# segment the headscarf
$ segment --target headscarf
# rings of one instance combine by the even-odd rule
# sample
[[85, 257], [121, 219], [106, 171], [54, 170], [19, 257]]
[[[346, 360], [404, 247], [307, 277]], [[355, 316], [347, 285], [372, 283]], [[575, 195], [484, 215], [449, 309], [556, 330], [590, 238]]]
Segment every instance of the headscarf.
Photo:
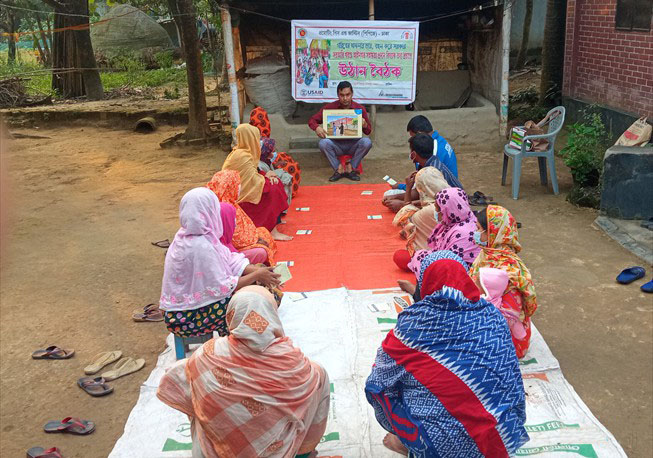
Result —
[[445, 259], [432, 263], [424, 275], [425, 289], [428, 295], [400, 313], [394, 329], [389, 332], [378, 351], [371, 375], [367, 378], [365, 390], [368, 401], [374, 407], [376, 418], [387, 431], [404, 432], [397, 437], [412, 452], [423, 455], [425, 449], [440, 457], [451, 452], [454, 443], [457, 456], [510, 456], [529, 439], [524, 426], [526, 420], [525, 393], [518, 362], [505, 319], [495, 307], [480, 297], [480, 292], [469, 277], [460, 261]]
[[473, 234], [477, 229], [476, 218], [470, 208], [467, 196], [464, 190], [457, 188], [448, 188], [439, 192], [436, 196], [436, 202], [442, 214], [442, 220], [435, 228], [428, 241], [429, 247], [434, 250], [450, 250], [459, 255], [462, 259], [471, 264], [480, 252], [480, 246], [474, 242]]
[[160, 308], [164, 310], [192, 310], [224, 299], [231, 296], [244, 269], [249, 263], [245, 256], [239, 253], [233, 253], [219, 241], [223, 234], [223, 228], [220, 215], [220, 203], [216, 195], [206, 188], [195, 188], [185, 194], [180, 203], [180, 227], [166, 254], [160, 302]]
[[452, 260], [462, 264], [466, 271], [469, 267], [467, 263], [459, 256], [452, 252], [447, 250], [442, 250], [426, 253], [419, 259], [420, 265], [419, 272], [417, 275], [418, 285], [423, 296], [425, 295], [422, 290], [423, 279], [425, 274], [425, 271], [437, 261], [444, 260]]
[[441, 191], [450, 187], [450, 186], [445, 179], [441, 171], [434, 167], [429, 166], [423, 168], [418, 171], [415, 177], [415, 188], [419, 194], [422, 206], [434, 203], [435, 201], [435, 196]]
[[[221, 202], [229, 203], [235, 207], [236, 213], [235, 231], [232, 240], [232, 244], [236, 250], [241, 251], [247, 250], [253, 248], [263, 248], [267, 251], [269, 265], [274, 265], [276, 252], [277, 248], [276, 243], [268, 230], [262, 227], [256, 227], [251, 219], [237, 203], [238, 197], [238, 191], [240, 184], [240, 178], [238, 172], [230, 170], [224, 170], [215, 173], [211, 180], [206, 186], [213, 191]], [[259, 240], [264, 240], [266, 244], [259, 243]]]
[[445, 287], [453, 288], [461, 292], [469, 300], [477, 303], [480, 299], [480, 292], [477, 287], [467, 273], [464, 263], [457, 260], [444, 259], [434, 263], [425, 270], [423, 277], [421, 295], [425, 297]]
[[260, 133], [258, 129], [248, 124], [240, 124], [236, 130], [237, 145], [227, 157], [223, 163], [222, 170], [233, 170], [239, 172], [241, 183], [241, 192], [237, 203], [246, 202], [258, 204], [260, 201], [265, 183], [265, 177], [258, 173], [258, 164], [261, 156], [260, 139]]
[[233, 252], [237, 251], [233, 245], [232, 241], [236, 225], [236, 210], [234, 206], [229, 203], [221, 202], [220, 205], [220, 215], [223, 226], [223, 235], [220, 239], [221, 243]]
[[261, 138], [261, 156], [260, 160], [270, 165], [270, 160], [272, 154], [275, 150], [276, 143], [274, 139], [268, 138]]
[[240, 289], [230, 300], [226, 316], [230, 336], [208, 341], [187, 360], [182, 360], [170, 369], [162, 379], [157, 394], [163, 402], [187, 414], [195, 421], [202, 450], [207, 457], [245, 457], [254, 456], [281, 457], [293, 456], [311, 432], [313, 423], [326, 423], [329, 399], [329, 383], [327, 373], [318, 365], [310, 361], [285, 335], [274, 300], [268, 291], [258, 285]]
[[493, 267], [507, 271], [510, 277], [510, 282], [506, 292], [518, 291], [522, 298], [523, 311], [526, 317], [533, 315], [537, 308], [537, 301], [534, 286], [530, 272], [516, 253], [521, 252], [521, 246], [518, 240], [518, 234], [516, 222], [514, 218], [507, 209], [497, 205], [490, 205], [486, 208], [488, 225], [487, 229], [488, 243], [486, 247], [482, 247], [481, 252], [471, 267], [470, 274], [474, 279], [478, 278], [480, 267]]
[[436, 225], [434, 217], [434, 209], [435, 195], [440, 191], [450, 187], [439, 170], [434, 167], [424, 167], [418, 171], [415, 177], [415, 189], [418, 191], [422, 208], [420, 209], [412, 205], [408, 205], [399, 210], [393, 220], [393, 225], [402, 228], [406, 239], [406, 249], [412, 257], [416, 251], [427, 248], [427, 240]]
[[270, 137], [271, 133], [271, 128], [268, 116], [266, 110], [261, 107], [255, 107], [252, 111], [250, 115], [250, 120], [249, 124], [254, 126], [258, 128], [260, 132], [262, 138], [266, 137]]

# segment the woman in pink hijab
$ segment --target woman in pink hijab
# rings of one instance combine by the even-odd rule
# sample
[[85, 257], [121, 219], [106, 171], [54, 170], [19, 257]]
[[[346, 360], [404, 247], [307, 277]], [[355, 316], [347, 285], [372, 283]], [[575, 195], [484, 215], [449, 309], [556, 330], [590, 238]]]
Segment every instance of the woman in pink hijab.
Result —
[[481, 247], [474, 241], [474, 233], [477, 229], [476, 218], [469, 205], [468, 198], [464, 190], [457, 188], [448, 188], [439, 192], [435, 198], [435, 219], [437, 223], [427, 242], [429, 249], [416, 252], [408, 266], [416, 275], [419, 271], [422, 259], [431, 252], [444, 250], [451, 251], [462, 258], [470, 266], [481, 251]]
[[197, 336], [216, 331], [222, 336], [228, 333], [225, 320], [226, 308], [233, 293], [243, 287], [257, 282], [266, 286], [278, 286], [278, 276], [269, 268], [252, 266], [244, 255], [233, 251], [221, 240], [225, 235], [221, 214], [220, 202], [212, 191], [204, 187], [194, 189], [185, 194], [180, 203], [180, 227], [166, 255], [160, 302], [160, 309], [164, 311], [164, 318], [169, 331], [181, 337]]

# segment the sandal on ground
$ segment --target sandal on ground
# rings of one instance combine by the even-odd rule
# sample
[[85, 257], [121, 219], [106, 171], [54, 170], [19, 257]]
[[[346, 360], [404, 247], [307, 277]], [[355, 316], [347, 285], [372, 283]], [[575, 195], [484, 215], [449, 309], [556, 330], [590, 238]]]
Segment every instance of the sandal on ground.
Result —
[[63, 458], [61, 451], [57, 447], [53, 447], [47, 450], [42, 447], [31, 447], [27, 452], [27, 458]]
[[60, 421], [50, 421], [44, 425], [44, 431], [47, 433], [68, 433], [78, 435], [84, 435], [92, 433], [95, 429], [95, 424], [91, 421], [71, 417], [67, 417]]
[[477, 190], [473, 195], [469, 197], [469, 201], [470, 205], [475, 206], [486, 206], [492, 204], [496, 204], [492, 196], [487, 196], [483, 193]]
[[37, 350], [32, 353], [32, 358], [35, 359], [54, 359], [52, 360], [69, 359], [74, 355], [75, 351], [73, 350], [65, 350], [60, 348], [56, 346], [50, 346], [45, 349], [41, 349]]
[[122, 351], [110, 351], [101, 353], [95, 356], [90, 364], [84, 368], [85, 374], [89, 375], [94, 374], [98, 372], [104, 367], [114, 362], [119, 360], [122, 355]]
[[78, 386], [91, 396], [98, 397], [103, 396], [109, 394], [113, 392], [113, 388], [108, 385], [102, 377], [83, 377], [77, 380]]
[[644, 277], [646, 272], [644, 268], [639, 266], [634, 266], [623, 270], [617, 277], [617, 282], [624, 284], [629, 284], [635, 281]]
[[143, 368], [145, 364], [145, 359], [139, 359], [135, 360], [129, 356], [128, 358], [124, 358], [117, 363], [112, 370], [103, 373], [102, 376], [106, 381], [111, 381], [123, 376], [128, 375], [137, 371]]
[[164, 320], [164, 316], [162, 311], [158, 309], [159, 305], [157, 304], [148, 304], [142, 312], [134, 311], [132, 317], [133, 321], [138, 322], [159, 322]]
[[642, 285], [640, 288], [643, 292], [648, 293], [653, 293], [653, 280], [650, 281]]
[[169, 239], [164, 239], [166, 240], [163, 240], [155, 242], [151, 242], [152, 245], [161, 248], [167, 248], [170, 246], [170, 242]]

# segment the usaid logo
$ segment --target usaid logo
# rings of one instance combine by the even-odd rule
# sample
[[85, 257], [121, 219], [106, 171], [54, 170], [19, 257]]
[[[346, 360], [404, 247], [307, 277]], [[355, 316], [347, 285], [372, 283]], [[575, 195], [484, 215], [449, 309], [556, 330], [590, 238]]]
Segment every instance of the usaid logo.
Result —
[[316, 95], [323, 95], [324, 90], [318, 89], [319, 90], [312, 89], [306, 90], [308, 89], [302, 89], [299, 93], [303, 96]]

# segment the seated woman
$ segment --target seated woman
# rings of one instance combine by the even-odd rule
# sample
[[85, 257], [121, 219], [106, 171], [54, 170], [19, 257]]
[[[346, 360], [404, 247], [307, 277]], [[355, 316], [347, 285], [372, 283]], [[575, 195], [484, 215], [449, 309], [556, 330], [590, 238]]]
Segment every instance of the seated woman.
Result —
[[[273, 158], [270, 165], [274, 169], [282, 169], [292, 177], [292, 197], [294, 198], [298, 191], [301, 180], [301, 169], [298, 162], [293, 159], [291, 155], [285, 152], [277, 152], [275, 158]], [[250, 124], [258, 128], [261, 134], [261, 139], [270, 138], [271, 134], [271, 125], [266, 111], [261, 107], [257, 107], [250, 113]]]
[[285, 334], [272, 296], [263, 287], [245, 287], [232, 297], [226, 315], [230, 336], [209, 340], [188, 359], [180, 360], [168, 370], [161, 380], [157, 395], [162, 402], [186, 414], [190, 417], [194, 457], [307, 457], [312, 455], [326, 428], [330, 398], [330, 385], [327, 373], [320, 365], [308, 359]]
[[525, 394], [520, 370], [504, 319], [495, 307], [480, 297], [480, 292], [459, 260], [440, 259], [425, 267], [422, 283], [422, 300], [400, 312], [395, 328], [388, 333], [377, 353], [376, 359], [365, 388], [367, 400], [374, 408], [376, 419], [388, 433], [383, 441], [385, 446], [399, 454], [429, 457], [443, 456], [476, 457], [508, 457], [529, 440], [524, 424], [526, 419]]
[[436, 226], [434, 202], [436, 194], [445, 189], [450, 187], [439, 170], [434, 167], [424, 167], [415, 175], [415, 189], [419, 195], [419, 204], [421, 208], [413, 205], [405, 206], [398, 212], [393, 221], [394, 225], [402, 228], [402, 233], [406, 239], [406, 250], [396, 250], [394, 256], [394, 261], [401, 270], [408, 270], [407, 266], [416, 251], [428, 249], [427, 240]]
[[260, 171], [266, 174], [272, 170], [277, 175], [284, 186], [288, 201], [288, 205], [290, 206], [293, 194], [293, 177], [282, 168], [277, 168], [273, 163], [276, 158], [277, 153], [275, 150], [276, 141], [270, 138], [261, 138], [261, 156], [258, 167]]
[[508, 273], [509, 281], [501, 298], [501, 307], [517, 314], [521, 326], [516, 326], [514, 322], [510, 327], [514, 344], [518, 358], [522, 358], [529, 348], [531, 333], [530, 321], [537, 308], [537, 299], [531, 274], [517, 254], [521, 251], [521, 246], [518, 240], [518, 234], [516, 221], [507, 209], [496, 205], [490, 205], [485, 209], [478, 212], [478, 226], [476, 238], [482, 247], [482, 251], [472, 265], [469, 273], [478, 284], [487, 283], [491, 276], [481, 278], [481, 268], [488, 267], [504, 270]]
[[427, 241], [428, 249], [417, 251], [404, 270], [411, 271], [416, 274], [419, 270], [421, 259], [431, 251], [449, 250], [457, 254], [466, 262], [471, 264], [480, 252], [480, 248], [474, 241], [474, 233], [476, 229], [476, 218], [470, 208], [466, 192], [459, 188], [447, 188], [438, 193], [434, 202], [436, 226]]
[[293, 238], [279, 232], [276, 227], [281, 221], [280, 215], [288, 208], [287, 197], [283, 185], [275, 173], [271, 171], [264, 175], [259, 173], [258, 166], [261, 154], [260, 141], [260, 133], [258, 129], [248, 124], [242, 124], [237, 127], [236, 132], [237, 145], [227, 157], [224, 162], [222, 170], [232, 170], [238, 172], [241, 180], [241, 190], [238, 202], [243, 210], [252, 220], [257, 227], [264, 227], [269, 230], [275, 240], [289, 240]]
[[220, 216], [220, 202], [213, 192], [206, 188], [195, 188], [185, 194], [180, 203], [180, 227], [166, 254], [160, 301], [160, 308], [164, 313], [165, 322], [169, 331], [180, 337], [200, 336], [215, 331], [222, 335], [228, 334], [225, 319], [227, 306], [233, 293], [244, 286], [257, 282], [270, 287], [277, 286], [279, 275], [274, 273], [271, 268], [264, 268], [251, 265], [244, 255], [230, 251], [220, 240], [223, 235], [223, 228]]
[[274, 267], [277, 247], [273, 237], [267, 229], [262, 227], [257, 228], [249, 217], [236, 202], [239, 196], [240, 180], [238, 172], [226, 170], [215, 173], [206, 186], [213, 191], [221, 202], [231, 204], [236, 210], [235, 226], [231, 242], [235, 249], [244, 254], [252, 264], [263, 263]]
[[419, 302], [423, 297], [421, 291], [422, 284], [425, 271], [430, 265], [437, 261], [444, 259], [454, 260], [460, 263], [467, 270], [469, 269], [469, 265], [465, 262], [459, 256], [448, 250], [431, 251], [421, 258], [419, 269], [415, 273], [417, 281], [416, 285], [413, 285], [410, 281], [404, 280], [398, 280], [398, 284], [402, 290], [412, 295], [414, 302]]

